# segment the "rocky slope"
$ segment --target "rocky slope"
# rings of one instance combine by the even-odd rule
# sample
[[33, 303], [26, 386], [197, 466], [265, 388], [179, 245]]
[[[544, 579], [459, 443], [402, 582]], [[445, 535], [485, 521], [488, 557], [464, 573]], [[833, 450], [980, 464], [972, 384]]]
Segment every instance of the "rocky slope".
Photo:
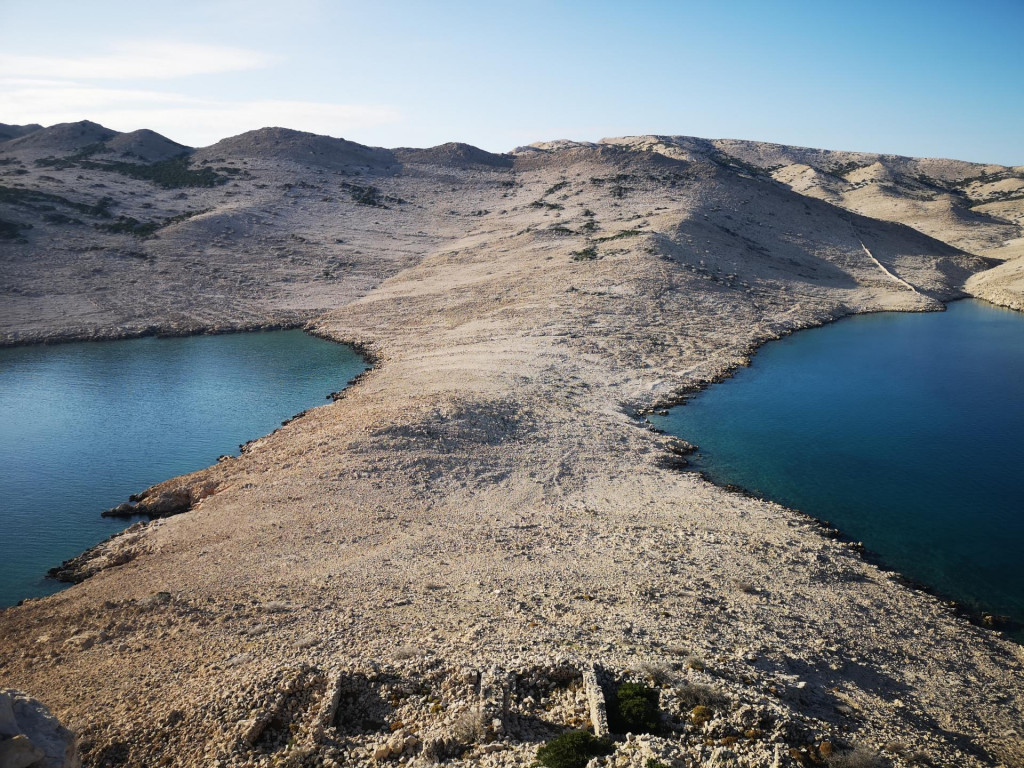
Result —
[[[917, 198], [885, 215], [857, 208], [840, 169], [811, 150], [666, 137], [547, 143], [496, 156], [464, 145], [389, 150], [267, 128], [157, 161], [125, 146], [168, 147], [150, 135], [137, 142], [87, 125], [42, 129], [0, 144], [4, 225], [2, 331], [7, 342], [244, 327], [311, 320], [315, 332], [364, 345], [377, 365], [336, 402], [311, 411], [226, 462], [151, 490], [150, 497], [189, 498], [191, 511], [132, 528], [77, 561], [81, 585], [0, 614], [0, 673], [7, 684], [36, 695], [79, 734], [84, 765], [234, 765], [386, 763], [530, 764], [542, 739], [593, 720], [583, 672], [596, 664], [609, 691], [622, 679], [646, 680], [659, 691], [663, 733], [620, 740], [607, 765], [812, 765], [858, 759], [866, 765], [1019, 765], [1024, 704], [1021, 649], [883, 571], [797, 513], [720, 489], [677, 469], [684, 446], [648, 429], [639, 414], [728, 373], [765, 340], [856, 311], [936, 309], [971, 290], [1020, 296], [1004, 278], [974, 289], [998, 262], [996, 242], [1020, 236], [1020, 225], [968, 211], [945, 217]], [[864, 157], [866, 199], [895, 193], [878, 179], [924, 173], [953, 189], [983, 170], [966, 163]], [[1008, 181], [1016, 169], [988, 169]]]

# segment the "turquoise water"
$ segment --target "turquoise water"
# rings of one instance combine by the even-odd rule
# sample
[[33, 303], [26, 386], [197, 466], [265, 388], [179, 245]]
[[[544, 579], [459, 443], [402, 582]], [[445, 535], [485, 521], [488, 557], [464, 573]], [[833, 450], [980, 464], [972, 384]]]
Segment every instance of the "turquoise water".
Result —
[[272, 432], [284, 420], [305, 409], [324, 404], [329, 393], [340, 389], [367, 366], [352, 349], [312, 337], [296, 330], [165, 339], [150, 338], [0, 349], [0, 606], [9, 606], [24, 598], [49, 594], [65, 586], [44, 577], [47, 570], [120, 530], [132, 521], [100, 518], [100, 513], [155, 483], [213, 464], [221, 454], [237, 454], [240, 444]]
[[914, 314], [888, 313], [855, 317], [769, 343], [755, 355], [750, 366], [651, 421], [658, 427], [700, 446], [692, 464], [716, 482], [734, 484], [828, 522], [865, 546], [888, 566], [973, 609], [1000, 614], [1024, 623], [1024, 315], [976, 301], [959, 301], [942, 313]]

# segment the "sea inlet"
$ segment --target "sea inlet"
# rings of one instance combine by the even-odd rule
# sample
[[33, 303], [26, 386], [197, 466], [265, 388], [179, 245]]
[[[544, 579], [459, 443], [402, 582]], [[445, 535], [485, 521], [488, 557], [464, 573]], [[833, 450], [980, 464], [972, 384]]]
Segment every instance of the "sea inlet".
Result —
[[272, 432], [284, 420], [307, 408], [325, 404], [327, 394], [339, 390], [368, 366], [353, 349], [291, 330], [164, 339], [149, 338], [0, 349], [0, 550], [0, 608], [23, 599], [48, 594], [66, 586], [45, 577], [46, 571], [127, 526], [125, 521], [100, 517], [100, 513], [155, 483], [208, 466], [225, 454], [238, 454], [240, 444]]
[[699, 446], [691, 465], [717, 483], [735, 485], [830, 523], [846, 536], [859, 541], [884, 565], [979, 613], [1008, 617], [1019, 640], [1024, 619], [1024, 315], [973, 300], [954, 302], [942, 313], [885, 313], [852, 317], [768, 343], [752, 359], [752, 364], [651, 421], [657, 427]]

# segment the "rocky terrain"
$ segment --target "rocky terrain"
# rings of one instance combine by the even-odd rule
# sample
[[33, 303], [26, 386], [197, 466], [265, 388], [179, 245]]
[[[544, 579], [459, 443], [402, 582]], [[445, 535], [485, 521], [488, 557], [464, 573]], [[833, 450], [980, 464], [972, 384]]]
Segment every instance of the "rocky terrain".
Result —
[[165, 517], [138, 524], [67, 565], [63, 574], [80, 585], [0, 613], [0, 681], [37, 697], [79, 736], [83, 765], [532, 765], [539, 745], [562, 730], [595, 726], [598, 692], [611, 699], [622, 681], [644, 682], [658, 692], [659, 733], [621, 736], [598, 764], [610, 766], [1022, 765], [1024, 660], [1021, 648], [864, 560], [857, 549], [794, 511], [719, 488], [680, 470], [687, 445], [650, 430], [642, 416], [726, 375], [768, 339], [855, 312], [941, 310], [945, 301], [969, 295], [1020, 308], [1024, 169], [675, 137], [541, 143], [500, 156], [464, 145], [388, 150], [280, 129], [261, 129], [194, 151], [146, 130], [124, 135], [84, 122], [47, 128], [1, 126], [0, 161], [0, 333], [6, 344], [308, 324], [314, 333], [362, 345], [375, 366], [334, 403], [311, 411], [218, 465], [148, 490], [138, 504]]

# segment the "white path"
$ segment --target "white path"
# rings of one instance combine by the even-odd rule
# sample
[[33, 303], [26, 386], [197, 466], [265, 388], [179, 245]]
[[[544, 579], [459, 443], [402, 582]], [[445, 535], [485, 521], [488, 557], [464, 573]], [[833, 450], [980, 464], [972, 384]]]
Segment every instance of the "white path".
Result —
[[912, 291], [917, 292], [916, 288], [906, 281], [896, 275], [887, 268], [876, 258], [861, 240], [860, 243], [864, 251], [873, 262], [890, 278], [896, 282], [904, 286]]

